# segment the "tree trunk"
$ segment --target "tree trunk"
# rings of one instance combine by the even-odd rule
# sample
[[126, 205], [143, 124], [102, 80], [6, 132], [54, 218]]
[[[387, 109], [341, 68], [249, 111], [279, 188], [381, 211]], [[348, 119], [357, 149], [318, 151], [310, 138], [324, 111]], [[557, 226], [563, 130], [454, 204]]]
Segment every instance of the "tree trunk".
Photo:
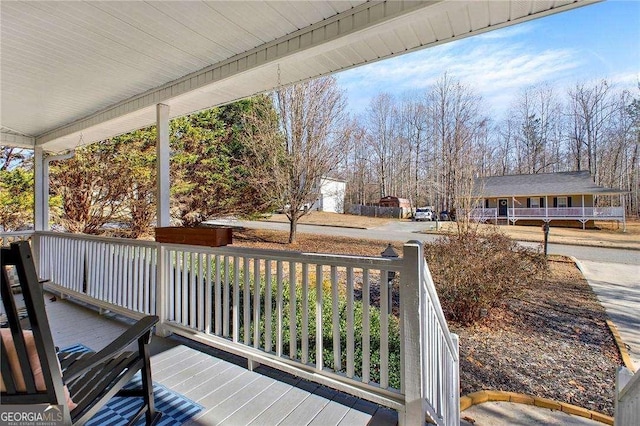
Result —
[[288, 243], [290, 244], [295, 242], [296, 238], [297, 230], [298, 216], [295, 214], [293, 214], [290, 220], [290, 227], [289, 238]]

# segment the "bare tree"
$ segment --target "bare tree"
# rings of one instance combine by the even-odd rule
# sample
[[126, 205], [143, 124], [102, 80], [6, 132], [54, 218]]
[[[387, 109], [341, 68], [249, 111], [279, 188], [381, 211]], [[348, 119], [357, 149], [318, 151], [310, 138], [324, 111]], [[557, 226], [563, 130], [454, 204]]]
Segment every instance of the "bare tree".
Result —
[[393, 97], [387, 93], [379, 93], [371, 102], [366, 111], [367, 136], [366, 138], [367, 144], [374, 158], [373, 159], [378, 177], [381, 197], [390, 195], [390, 188], [393, 178], [391, 172], [391, 163], [393, 156], [393, 146], [397, 139], [397, 109]]
[[336, 82], [335, 77], [324, 77], [280, 89], [276, 93], [276, 105], [279, 115], [284, 147], [284, 160], [273, 166], [284, 168], [274, 174], [280, 177], [275, 184], [280, 195], [280, 204], [290, 222], [289, 243], [295, 242], [298, 220], [308, 212], [308, 208], [318, 199], [321, 179], [331, 173], [340, 164], [347, 152], [346, 146], [350, 139], [351, 130], [346, 119], [345, 108], [345, 99]]
[[606, 80], [603, 80], [588, 88], [585, 84], [577, 84], [575, 88], [569, 91], [570, 105], [570, 113], [574, 126], [573, 136], [576, 149], [577, 170], [582, 170], [582, 147], [586, 148], [586, 156], [588, 169], [594, 177], [598, 175], [598, 145], [605, 132], [612, 115], [615, 111], [615, 106], [611, 98], [610, 87]]
[[[346, 197], [349, 204], [360, 204], [364, 205], [376, 198], [377, 194], [377, 185], [373, 184], [374, 178], [366, 142], [366, 131], [357, 121], [352, 124], [351, 141], [346, 161], [347, 165], [344, 171], [344, 176], [347, 181], [347, 192]], [[372, 194], [372, 185], [374, 190]]]
[[552, 171], [553, 167], [559, 160], [557, 156], [557, 135], [556, 130], [560, 107], [552, 87], [546, 84], [524, 89], [520, 94], [518, 100], [511, 109], [509, 119], [513, 125], [513, 133], [516, 146], [516, 154], [518, 161], [518, 172], [534, 174]]
[[407, 94], [401, 104], [401, 127], [404, 139], [408, 145], [409, 153], [408, 169], [409, 175], [406, 180], [411, 183], [411, 198], [413, 202], [413, 206], [418, 207], [421, 201], [425, 201], [426, 197], [420, 191], [420, 184], [421, 176], [425, 175], [422, 165], [426, 164], [420, 160], [424, 157], [427, 144], [427, 120], [426, 107], [423, 101], [416, 96], [411, 94]]
[[471, 90], [457, 81], [452, 80], [445, 74], [436, 84], [429, 94], [429, 111], [433, 125], [433, 131], [436, 136], [435, 143], [439, 146], [441, 166], [438, 180], [441, 195], [439, 206], [444, 210], [450, 210], [455, 209], [459, 197], [466, 187], [470, 186], [470, 180], [476, 172], [473, 168], [473, 144], [474, 138], [478, 131], [487, 125], [487, 119], [480, 115], [480, 98]]

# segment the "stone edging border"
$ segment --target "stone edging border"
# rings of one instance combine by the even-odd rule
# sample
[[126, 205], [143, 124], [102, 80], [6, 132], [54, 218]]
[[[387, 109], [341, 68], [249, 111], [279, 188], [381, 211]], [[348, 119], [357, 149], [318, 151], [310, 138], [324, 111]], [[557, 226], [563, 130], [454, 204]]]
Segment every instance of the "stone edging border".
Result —
[[517, 403], [535, 406], [563, 412], [594, 420], [609, 425], [614, 425], [614, 418], [610, 416], [570, 404], [549, 399], [511, 392], [491, 390], [484, 390], [471, 393], [460, 398], [460, 411], [463, 411], [472, 406], [491, 401]]
[[635, 373], [635, 366], [631, 359], [625, 344], [620, 335], [617, 328], [613, 322], [609, 318], [606, 322], [614, 338], [615, 342], [621, 356], [623, 362], [626, 368]]

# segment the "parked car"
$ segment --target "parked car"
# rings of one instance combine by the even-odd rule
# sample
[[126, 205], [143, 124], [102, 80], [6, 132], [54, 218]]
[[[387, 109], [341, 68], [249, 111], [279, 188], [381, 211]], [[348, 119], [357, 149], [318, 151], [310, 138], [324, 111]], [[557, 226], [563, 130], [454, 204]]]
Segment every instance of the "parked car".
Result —
[[441, 221], [450, 221], [448, 220], [455, 221], [456, 219], [456, 214], [455, 209], [451, 209], [450, 211], [446, 210], [440, 212], [439, 217]]
[[417, 208], [414, 216], [414, 220], [417, 221], [429, 221], [433, 220], [433, 212], [430, 208], [424, 207], [420, 207], [422, 208]]

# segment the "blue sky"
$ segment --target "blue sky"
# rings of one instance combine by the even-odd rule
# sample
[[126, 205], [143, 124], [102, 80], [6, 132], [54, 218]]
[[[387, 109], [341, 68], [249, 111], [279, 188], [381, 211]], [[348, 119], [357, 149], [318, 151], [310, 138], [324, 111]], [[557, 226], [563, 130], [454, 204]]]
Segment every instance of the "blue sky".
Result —
[[384, 91], [398, 96], [422, 92], [441, 77], [444, 72], [470, 86], [479, 94], [496, 119], [501, 116], [524, 88], [548, 82], [560, 93], [580, 82], [589, 83], [605, 78], [616, 87], [634, 89], [640, 77], [640, 0], [610, 0], [494, 31], [360, 67], [337, 74], [339, 83], [347, 92], [350, 111], [357, 114], [364, 112], [370, 101], [377, 94]]

